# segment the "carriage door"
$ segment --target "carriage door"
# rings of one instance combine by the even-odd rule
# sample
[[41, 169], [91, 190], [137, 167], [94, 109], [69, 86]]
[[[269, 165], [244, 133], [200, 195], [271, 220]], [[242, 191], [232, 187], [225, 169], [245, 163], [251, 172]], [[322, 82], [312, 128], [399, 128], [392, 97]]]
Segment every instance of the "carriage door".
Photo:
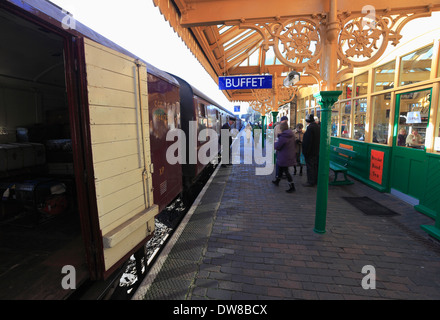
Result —
[[391, 193], [405, 197], [414, 205], [418, 205], [418, 200], [422, 198], [426, 176], [426, 154], [425, 150], [426, 132], [429, 120], [431, 89], [427, 89], [399, 94], [396, 97], [396, 106], [391, 169]]
[[98, 274], [105, 279], [114, 269], [122, 264], [130, 255], [144, 244], [154, 231], [154, 217], [158, 212], [157, 206], [153, 204], [153, 199], [150, 168], [151, 163], [148, 124], [147, 74], [145, 65], [131, 57], [87, 39], [83, 39], [84, 52], [83, 63], [83, 89], [87, 97], [84, 107], [89, 119], [85, 127], [89, 137], [88, 146], [88, 182], [90, 191], [91, 215], [98, 256]]

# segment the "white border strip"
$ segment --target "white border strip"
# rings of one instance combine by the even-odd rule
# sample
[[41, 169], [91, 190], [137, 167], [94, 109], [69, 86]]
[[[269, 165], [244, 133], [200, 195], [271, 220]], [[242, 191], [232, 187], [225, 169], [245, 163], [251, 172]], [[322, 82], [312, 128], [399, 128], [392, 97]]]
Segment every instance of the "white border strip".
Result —
[[189, 210], [170, 239], [150, 270], [148, 274], [144, 279], [133, 296], [132, 296], [131, 300], [143, 300], [146, 293], [158, 274], [167, 258], [171, 250], [177, 241], [191, 218], [204, 195], [218, 171], [221, 166], [221, 162], [220, 162], [208, 181], [197, 197]]

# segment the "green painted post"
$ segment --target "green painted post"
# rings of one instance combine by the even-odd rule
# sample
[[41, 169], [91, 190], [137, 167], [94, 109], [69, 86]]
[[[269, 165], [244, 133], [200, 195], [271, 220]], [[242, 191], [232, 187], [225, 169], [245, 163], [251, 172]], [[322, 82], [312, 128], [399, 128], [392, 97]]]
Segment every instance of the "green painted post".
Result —
[[262, 139], [262, 149], [264, 148], [265, 142], [265, 127], [266, 123], [265, 125], [266, 116], [264, 115], [262, 115], [262, 133], [261, 131]]
[[313, 95], [317, 99], [317, 103], [321, 106], [320, 139], [318, 174], [318, 180], [316, 204], [315, 226], [313, 230], [317, 233], [325, 233], [328, 192], [329, 169], [330, 151], [330, 144], [331, 112], [331, 108], [338, 98], [342, 91], [322, 91]]
[[272, 119], [273, 127], [272, 127], [273, 129], [276, 122], [276, 119], [279, 112], [277, 111], [271, 111], [272, 115]]

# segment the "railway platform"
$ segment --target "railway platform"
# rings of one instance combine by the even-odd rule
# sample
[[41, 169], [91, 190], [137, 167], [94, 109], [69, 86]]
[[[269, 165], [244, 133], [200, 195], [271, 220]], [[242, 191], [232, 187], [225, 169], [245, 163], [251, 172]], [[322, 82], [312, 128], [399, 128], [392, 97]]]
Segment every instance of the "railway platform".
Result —
[[[177, 230], [134, 295], [135, 300], [286, 300], [302, 299], [313, 300], [392, 299], [413, 300], [440, 299], [440, 243], [422, 230], [421, 225], [435, 223], [432, 219], [416, 211], [412, 206], [390, 194], [379, 192], [352, 178], [354, 185], [329, 186], [326, 233], [320, 234], [313, 232], [315, 215], [316, 187], [305, 187], [306, 175], [293, 175], [296, 190], [293, 194], [286, 193], [287, 181], [282, 179], [278, 188], [271, 182], [273, 175], [255, 175], [256, 164], [242, 164], [225, 167], [219, 166]], [[345, 197], [369, 197], [398, 214], [389, 216], [366, 215], [347, 201]], [[243, 144], [242, 149], [246, 152], [252, 152], [253, 144]]]

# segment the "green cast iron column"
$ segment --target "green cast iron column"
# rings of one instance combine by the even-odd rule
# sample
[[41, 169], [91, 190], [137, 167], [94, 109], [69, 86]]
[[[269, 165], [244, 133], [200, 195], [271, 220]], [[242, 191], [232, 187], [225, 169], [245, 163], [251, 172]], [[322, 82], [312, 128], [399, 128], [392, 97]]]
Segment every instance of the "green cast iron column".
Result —
[[342, 91], [322, 91], [313, 95], [317, 100], [317, 102], [321, 107], [320, 140], [318, 174], [318, 180], [316, 204], [315, 226], [313, 230], [317, 233], [325, 233], [328, 192], [330, 146], [331, 108], [337, 100]]
[[262, 149], [264, 148], [265, 142], [265, 127], [266, 123], [265, 125], [266, 116], [264, 115], [260, 116], [262, 117], [262, 129], [261, 133], [262, 139]]
[[277, 111], [271, 111], [272, 115], [272, 123], [273, 125], [272, 127], [273, 129], [276, 122], [276, 119], [279, 112]]

